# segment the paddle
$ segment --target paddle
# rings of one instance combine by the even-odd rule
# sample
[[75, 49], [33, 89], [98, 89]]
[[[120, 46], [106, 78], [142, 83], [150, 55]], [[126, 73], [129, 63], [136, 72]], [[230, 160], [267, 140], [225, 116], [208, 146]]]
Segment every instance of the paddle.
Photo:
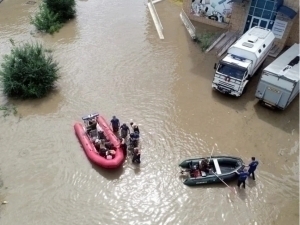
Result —
[[209, 162], [210, 162], [214, 149], [213, 147], [209, 160]]
[[234, 193], [236, 194], [236, 193], [235, 189], [231, 187], [226, 183], [225, 182], [224, 180], [220, 178], [217, 174], [212, 171], [213, 174], [223, 183]]

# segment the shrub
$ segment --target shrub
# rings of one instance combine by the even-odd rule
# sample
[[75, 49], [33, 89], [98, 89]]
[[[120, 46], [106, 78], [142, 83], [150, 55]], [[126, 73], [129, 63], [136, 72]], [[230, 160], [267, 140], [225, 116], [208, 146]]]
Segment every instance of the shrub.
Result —
[[39, 11], [35, 16], [31, 18], [31, 23], [35, 25], [35, 26], [38, 30], [46, 32], [52, 34], [57, 31], [61, 28], [63, 23], [64, 23], [70, 19], [74, 18], [76, 13], [75, 7], [76, 5], [75, 0], [44, 0], [44, 2], [40, 5], [39, 10]]
[[59, 15], [54, 13], [54, 12], [49, 10], [44, 3], [39, 6], [39, 11], [32, 19], [31, 17], [31, 22], [38, 30], [52, 34], [57, 31], [62, 27], [62, 25], [59, 21]]
[[44, 1], [46, 5], [49, 10], [58, 14], [59, 16], [59, 21], [63, 23], [70, 19], [72, 19], [74, 18], [76, 13], [75, 8], [75, 4], [76, 6], [75, 0], [44, 0]]
[[27, 98], [39, 98], [43, 97], [54, 88], [55, 82], [59, 79], [58, 72], [59, 68], [57, 63], [53, 59], [52, 55], [38, 43], [32, 44], [27, 43], [19, 46], [15, 46], [12, 41], [13, 46], [10, 54], [4, 56], [4, 61], [1, 65], [0, 76], [1, 82], [2, 80], [3, 91], [6, 96], [26, 99]]

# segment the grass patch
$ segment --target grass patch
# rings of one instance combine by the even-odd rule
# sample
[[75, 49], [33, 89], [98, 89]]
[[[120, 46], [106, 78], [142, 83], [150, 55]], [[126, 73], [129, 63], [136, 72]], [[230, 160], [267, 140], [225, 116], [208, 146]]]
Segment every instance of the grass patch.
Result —
[[197, 36], [197, 42], [199, 43], [200, 47], [203, 52], [207, 49], [209, 48], [209, 47], [212, 43], [212, 42], [216, 36], [216, 34], [214, 33], [203, 33], [205, 34], [201, 34]]
[[54, 61], [50, 52], [43, 48], [42, 44], [34, 43], [32, 44], [26, 43], [17, 47], [11, 39], [12, 47], [10, 54], [4, 56], [0, 69], [0, 79], [4, 94], [9, 97], [25, 99], [32, 98], [41, 98], [48, 94], [54, 87], [56, 82], [59, 78], [58, 72], [59, 68], [57, 63]]

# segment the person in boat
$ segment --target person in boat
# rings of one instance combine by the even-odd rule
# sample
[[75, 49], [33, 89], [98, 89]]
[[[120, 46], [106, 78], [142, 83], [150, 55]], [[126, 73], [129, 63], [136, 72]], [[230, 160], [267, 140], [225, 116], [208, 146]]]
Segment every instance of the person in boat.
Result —
[[132, 122], [130, 122], [130, 124], [132, 128], [134, 133], [136, 133], [140, 134], [140, 133], [138, 125]]
[[101, 146], [101, 141], [97, 138], [94, 143], [94, 145], [97, 151], [99, 151]]
[[201, 162], [199, 168], [200, 172], [203, 171], [206, 173], [209, 173], [209, 160], [208, 159], [205, 159], [201, 160]]
[[127, 127], [126, 123], [123, 123], [121, 127], [120, 126], [121, 132], [121, 136], [122, 138], [126, 138], [130, 132], [130, 130], [128, 126]]
[[132, 160], [132, 163], [135, 163], [140, 164], [141, 160], [140, 159], [141, 154], [139, 148], [135, 147], [137, 148], [134, 148]]
[[109, 149], [116, 150], [116, 148], [111, 142], [107, 141], [104, 143], [105, 148]]
[[89, 132], [92, 130], [95, 130], [97, 127], [97, 122], [95, 118], [92, 119], [88, 121], [88, 126], [86, 128], [88, 133]]
[[98, 136], [100, 140], [106, 139], [105, 134], [104, 136], [104, 132], [100, 125], [99, 125], [97, 122], [96, 127], [98, 134]]
[[99, 151], [99, 155], [105, 158], [109, 159], [113, 159], [116, 153], [116, 151], [112, 149], [110, 150], [104, 147], [100, 147]]
[[120, 123], [118, 118], [115, 116], [113, 116], [111, 120], [111, 127], [112, 125], [113, 132], [118, 132], [120, 127]]
[[245, 182], [249, 174], [245, 168], [244, 170], [240, 172], [236, 172], [238, 175], [238, 181], [237, 185], [240, 189], [240, 187], [242, 183], [242, 186], [245, 190]]
[[251, 159], [251, 163], [247, 166], [245, 167], [249, 167], [248, 172], [249, 176], [253, 175], [252, 176], [253, 180], [255, 180], [255, 175], [254, 173], [259, 163], [258, 162], [255, 158], [256, 157], [252, 157]]
[[189, 165], [189, 169], [185, 172], [189, 172], [191, 177], [197, 177], [199, 170], [199, 165], [197, 163], [195, 164], [192, 162], [194, 161], [190, 161]]

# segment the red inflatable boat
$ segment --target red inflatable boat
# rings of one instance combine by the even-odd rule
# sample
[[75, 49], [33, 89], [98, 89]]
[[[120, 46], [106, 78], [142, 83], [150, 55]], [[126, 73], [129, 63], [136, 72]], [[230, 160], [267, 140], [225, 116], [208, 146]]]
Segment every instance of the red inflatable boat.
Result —
[[123, 151], [120, 147], [120, 142], [119, 140], [113, 132], [108, 124], [104, 118], [98, 114], [92, 114], [82, 118], [85, 121], [95, 118], [98, 124], [100, 125], [107, 140], [109, 140], [111, 144], [113, 144], [116, 149], [115, 155], [112, 159], [108, 159], [102, 156], [100, 156], [93, 143], [92, 142], [90, 135], [87, 134], [86, 129], [84, 125], [80, 123], [76, 123], [74, 126], [75, 131], [78, 138], [81, 143], [84, 150], [88, 158], [94, 163], [100, 166], [101, 167], [108, 169], [114, 169], [120, 167], [123, 163], [125, 159], [125, 157]]

